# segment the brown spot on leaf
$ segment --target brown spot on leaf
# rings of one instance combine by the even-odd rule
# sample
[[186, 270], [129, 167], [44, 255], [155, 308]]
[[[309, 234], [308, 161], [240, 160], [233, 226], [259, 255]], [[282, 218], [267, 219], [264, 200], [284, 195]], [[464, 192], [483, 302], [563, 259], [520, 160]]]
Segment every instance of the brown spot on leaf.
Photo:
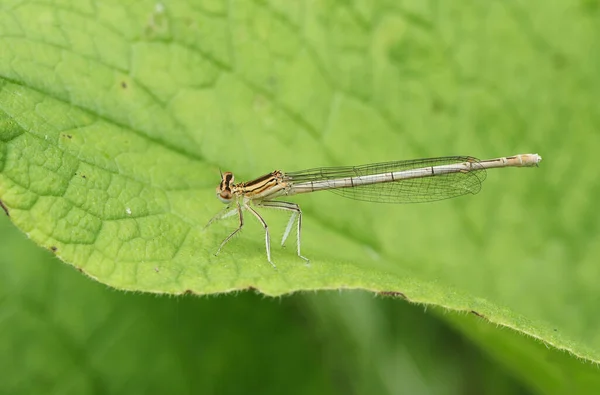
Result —
[[56, 252], [57, 251], [57, 247], [55, 246], [51, 246], [50, 249], [51, 251]]
[[407, 300], [409, 299], [403, 293], [395, 291], [382, 291], [378, 293], [380, 296], [391, 297], [400, 297]]
[[6, 215], [10, 217], [9, 211], [7, 207], [2, 201], [1, 199], [0, 201], [0, 206], [4, 211], [6, 214]]
[[189, 289], [188, 289], [184, 291], [183, 294], [184, 295], [195, 295], [195, 292]]
[[121, 82], [121, 87], [124, 89], [126, 89], [128, 86], [126, 82], [124, 81]]
[[472, 310], [471, 309], [470, 313], [475, 315], [483, 319], [487, 319], [484, 315], [476, 311]]

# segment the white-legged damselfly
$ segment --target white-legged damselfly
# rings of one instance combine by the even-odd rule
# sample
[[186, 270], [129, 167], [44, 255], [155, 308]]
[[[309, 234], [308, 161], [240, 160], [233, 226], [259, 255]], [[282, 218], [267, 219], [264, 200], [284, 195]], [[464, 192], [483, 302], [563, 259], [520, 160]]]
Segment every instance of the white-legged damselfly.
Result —
[[455, 156], [388, 162], [356, 166], [316, 168], [297, 172], [285, 172], [277, 170], [251, 181], [238, 183], [234, 183], [234, 175], [230, 172], [221, 173], [222, 179], [216, 190], [217, 197], [228, 206], [224, 210], [209, 221], [208, 226], [217, 220], [238, 214], [239, 227], [224, 239], [217, 251], [217, 255], [226, 243], [241, 230], [244, 224], [243, 210], [247, 210], [257, 218], [265, 230], [265, 243], [268, 262], [275, 266], [271, 260], [270, 237], [267, 223], [254, 208], [273, 208], [292, 212], [280, 244], [284, 244], [294, 224], [297, 224], [297, 255], [308, 262], [308, 258], [302, 257], [300, 248], [301, 242], [302, 213], [300, 208], [297, 204], [274, 199], [279, 197], [324, 190], [328, 190], [345, 197], [372, 202], [395, 203], [419, 203], [446, 199], [479, 192], [486, 175], [486, 169], [506, 167], [524, 167], [537, 166], [542, 158], [536, 154], [523, 154], [487, 160], [482, 160], [466, 156]]

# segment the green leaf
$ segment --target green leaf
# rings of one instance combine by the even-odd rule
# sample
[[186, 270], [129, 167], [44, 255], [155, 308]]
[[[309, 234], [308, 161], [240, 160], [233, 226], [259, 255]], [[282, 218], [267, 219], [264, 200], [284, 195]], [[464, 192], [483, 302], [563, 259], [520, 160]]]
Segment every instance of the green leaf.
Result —
[[[116, 288], [161, 293], [217, 293], [252, 287], [271, 296], [302, 290], [353, 288], [400, 293], [410, 300], [478, 314], [590, 361], [600, 361], [599, 317], [596, 313], [599, 234], [594, 201], [600, 190], [594, 169], [600, 113], [596, 100], [600, 85], [595, 67], [597, 10], [581, 4], [565, 9], [570, 3], [441, 3], [434, 9], [422, 4], [312, 2], [304, 6], [286, 3], [242, 2], [230, 7], [218, 2], [164, 2], [43, 3], [14, 0], [0, 4], [0, 198], [12, 221], [34, 241], [95, 279]], [[237, 224], [234, 217], [204, 229], [204, 225], [221, 208], [214, 195], [220, 169], [235, 171], [237, 181], [254, 178], [275, 169], [298, 170], [309, 167], [460, 154], [485, 158], [537, 151], [546, 159], [539, 169], [491, 170], [483, 191], [477, 196], [427, 205], [389, 206], [342, 200], [325, 192], [295, 199], [304, 208], [302, 253], [312, 260], [308, 267], [296, 255], [292, 244], [286, 250], [275, 247], [287, 220], [280, 212], [264, 213], [273, 235], [274, 270], [265, 260], [262, 227], [248, 219], [243, 234], [230, 242], [216, 258], [213, 253]]]

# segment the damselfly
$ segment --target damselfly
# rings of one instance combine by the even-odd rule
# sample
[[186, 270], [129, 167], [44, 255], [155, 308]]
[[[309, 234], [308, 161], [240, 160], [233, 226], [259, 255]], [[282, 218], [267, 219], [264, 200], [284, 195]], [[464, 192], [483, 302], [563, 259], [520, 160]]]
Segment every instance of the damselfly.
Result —
[[372, 202], [393, 203], [419, 203], [446, 199], [479, 192], [486, 175], [486, 169], [506, 167], [526, 167], [537, 166], [542, 158], [536, 154], [523, 154], [487, 160], [481, 160], [467, 156], [444, 157], [388, 162], [356, 166], [317, 168], [294, 172], [284, 172], [277, 170], [251, 181], [234, 184], [234, 175], [230, 172], [221, 173], [222, 180], [216, 190], [217, 197], [227, 205], [225, 209], [210, 220], [206, 227], [214, 222], [238, 214], [239, 226], [222, 242], [217, 251], [216, 256], [228, 241], [242, 229], [244, 222], [243, 210], [247, 210], [257, 218], [264, 228], [267, 259], [272, 266], [269, 231], [267, 223], [254, 208], [272, 208], [292, 212], [280, 244], [284, 244], [292, 229], [293, 225], [297, 224], [297, 255], [308, 263], [308, 259], [301, 255], [301, 243], [302, 211], [297, 204], [274, 199], [279, 197], [324, 190], [328, 190], [348, 198]]

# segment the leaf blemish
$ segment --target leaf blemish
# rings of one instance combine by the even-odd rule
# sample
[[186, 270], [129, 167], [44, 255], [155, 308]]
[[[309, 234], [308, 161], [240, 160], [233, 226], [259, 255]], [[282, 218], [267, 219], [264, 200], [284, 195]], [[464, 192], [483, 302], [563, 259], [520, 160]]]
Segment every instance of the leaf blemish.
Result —
[[57, 247], [55, 246], [51, 246], [50, 248], [52, 252], [56, 252], [57, 251]]
[[409, 299], [401, 292], [393, 291], [380, 291], [382, 292], [378, 292], [378, 295], [386, 297], [400, 297], [407, 300]]
[[487, 319], [483, 314], [476, 312], [478, 311], [471, 310], [470, 313], [475, 315], [483, 319]]
[[1, 199], [0, 201], [0, 206], [4, 211], [6, 214], [6, 215], [10, 217], [9, 211], [7, 207], [2, 201]]
[[121, 87], [124, 89], [126, 89], [128, 86], [126, 82], [124, 81], [121, 82]]

